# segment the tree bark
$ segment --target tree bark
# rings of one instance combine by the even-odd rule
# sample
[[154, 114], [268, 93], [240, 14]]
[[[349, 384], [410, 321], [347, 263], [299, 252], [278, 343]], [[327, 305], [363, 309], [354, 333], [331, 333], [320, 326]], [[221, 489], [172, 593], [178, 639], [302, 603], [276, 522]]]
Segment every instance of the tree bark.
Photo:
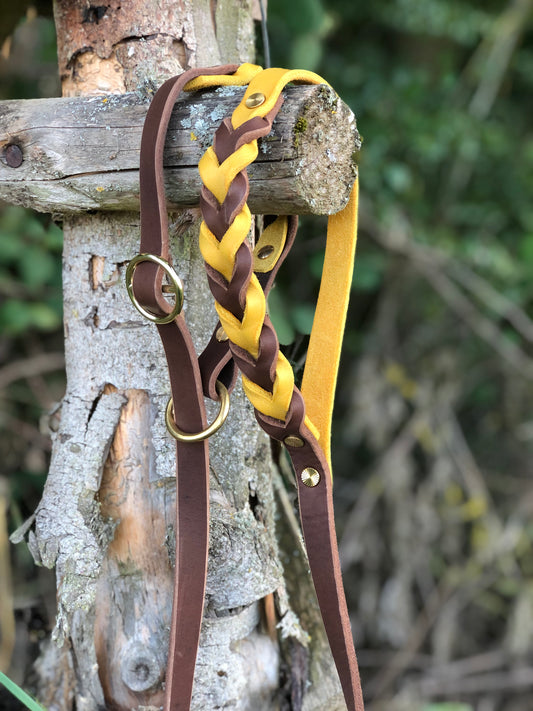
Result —
[[[0, 102], [0, 199], [56, 214], [101, 210], [139, 210], [139, 162], [141, 132], [148, 107], [148, 98], [136, 93], [106, 97], [10, 101]], [[253, 213], [283, 214], [330, 214], [340, 211], [347, 203], [355, 175], [354, 157], [360, 144], [353, 114], [329, 86], [290, 86], [284, 93], [285, 101], [268, 137], [259, 141], [259, 155], [248, 171], [250, 180], [249, 206]], [[244, 93], [241, 87], [225, 87], [217, 90], [183, 95], [177, 104], [170, 123], [164, 159], [168, 206], [170, 210], [198, 205], [201, 183], [197, 165], [204, 151], [212, 144], [214, 133], [222, 117], [231, 115]]]
[[[131, 308], [123, 282], [126, 262], [139, 251], [139, 216], [135, 212], [71, 216], [64, 223], [64, 282], [67, 385], [47, 483], [28, 541], [37, 563], [56, 568], [58, 611], [54, 640], [37, 664], [41, 680], [40, 697], [50, 711], [143, 710], [161, 707], [170, 621], [174, 551], [175, 445], [166, 432], [163, 415], [169, 389], [164, 355], [155, 329]], [[246, 711], [345, 709], [322, 631], [298, 531], [284, 486], [276, 486], [281, 507], [277, 518], [272, 480], [280, 482], [266, 436], [255, 426], [251, 407], [237, 387], [226, 427], [211, 441], [211, 541], [205, 614], [192, 706], [195, 711], [223, 708]], [[138, 0], [93, 7], [80, 0], [57, 0], [55, 8], [64, 94], [69, 96], [106, 91], [133, 91], [157, 84], [188, 67], [252, 59], [253, 33], [250, 5], [229, 0], [174, 3], [161, 0]], [[170, 231], [173, 259], [185, 284], [185, 315], [199, 351], [216, 321], [197, 244], [198, 214], [184, 210], [171, 216]], [[282, 550], [276, 537], [276, 517]]]

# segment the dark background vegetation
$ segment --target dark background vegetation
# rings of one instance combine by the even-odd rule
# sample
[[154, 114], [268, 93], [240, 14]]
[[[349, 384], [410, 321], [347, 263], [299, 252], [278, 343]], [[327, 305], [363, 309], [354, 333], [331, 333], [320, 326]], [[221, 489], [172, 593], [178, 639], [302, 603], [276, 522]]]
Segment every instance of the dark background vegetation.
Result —
[[[369, 711], [530, 711], [533, 707], [533, 318], [533, 131], [533, 1], [457, 0], [269, 0], [269, 26], [273, 64], [318, 70], [354, 110], [364, 141], [359, 161], [362, 191], [358, 253], [336, 408], [334, 461], [340, 541], [346, 584]], [[8, 581], [8, 535], [34, 510], [46, 473], [49, 445], [38, 424], [61, 396], [63, 390], [60, 275], [61, 231], [49, 218], [7, 206], [0, 206], [0, 580]], [[25, 10], [24, 3], [1, 3], [0, 99], [59, 95], [50, 2]], [[295, 362], [301, 361], [318, 286], [324, 243], [322, 219], [305, 219], [295, 247], [270, 304], [287, 351]], [[46, 571], [38, 575], [23, 545], [10, 549], [12, 586], [17, 624], [17, 652], [9, 674], [23, 682], [34, 649], [50, 622], [54, 586]], [[0, 606], [0, 668], [8, 668], [10, 597], [4, 592]]]

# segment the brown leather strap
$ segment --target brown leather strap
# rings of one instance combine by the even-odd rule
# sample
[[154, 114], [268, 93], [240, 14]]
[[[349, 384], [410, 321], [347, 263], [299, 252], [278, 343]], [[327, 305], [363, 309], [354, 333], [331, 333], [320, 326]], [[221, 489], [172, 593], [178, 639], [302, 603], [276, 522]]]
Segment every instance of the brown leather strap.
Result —
[[[327, 634], [338, 671], [349, 711], [364, 711], [357, 665], [342, 583], [334, 524], [330, 472], [321, 448], [305, 424], [305, 409], [301, 394], [295, 387], [289, 414], [284, 422], [256, 414], [258, 421], [270, 436], [285, 443], [294, 465], [298, 484], [301, 518], [314, 582]], [[206, 442], [177, 444], [176, 564], [174, 598], [166, 688], [165, 711], [189, 711], [205, 591], [208, 537], [208, 454]], [[274, 364], [280, 346], [273, 327], [267, 317], [261, 333], [259, 358], [255, 360], [232, 343], [218, 340], [216, 332], [198, 362], [184, 318], [180, 313], [171, 323], [157, 325], [168, 362], [176, 426], [187, 433], [204, 429], [206, 424], [203, 392], [216, 399], [215, 382], [219, 378], [231, 388], [235, 380], [234, 363], [248, 377], [265, 389], [273, 389]], [[222, 67], [192, 70], [165, 83], [155, 96], [146, 118], [141, 148], [141, 250], [169, 260], [168, 229], [163, 176], [163, 149], [168, 123], [176, 97], [189, 80], [198, 75], [231, 73], [238, 69], [234, 64]], [[243, 245], [238, 252], [234, 273], [229, 283], [211, 268], [207, 268], [209, 284], [217, 300], [238, 318], [242, 318], [247, 280], [251, 278], [253, 261], [248, 245]], [[248, 177], [243, 170], [234, 181], [222, 206], [204, 187], [200, 203], [204, 218], [215, 237], [221, 238], [248, 197]], [[171, 308], [162, 293], [163, 270], [152, 262], [139, 262], [133, 276], [133, 289], [137, 300], [145, 310], [158, 315], [168, 314]], [[268, 134], [273, 120], [281, 104], [281, 99], [267, 117], [252, 119], [234, 131], [228, 118], [216, 132], [214, 147], [220, 162], [244, 143]], [[290, 249], [296, 229], [296, 218], [291, 218], [288, 238], [281, 258], [270, 273], [258, 275], [264, 290], [269, 290], [279, 266]], [[319, 478], [317, 486], [309, 487], [303, 483], [302, 474], [311, 468]]]
[[[237, 70], [238, 65], [227, 65], [206, 69], [193, 69], [166, 81], [155, 94], [148, 111], [143, 129], [141, 144], [140, 167], [141, 237], [140, 252], [158, 255], [168, 261], [169, 257], [168, 227], [163, 168], [163, 152], [168, 125], [175, 102], [186, 83], [197, 76], [215, 74], [230, 74]], [[161, 292], [163, 271], [153, 263], [145, 262], [138, 265], [134, 275], [133, 286], [138, 301], [154, 313], [169, 313], [170, 308]]]
[[[208, 529], [209, 473], [207, 441], [195, 443], [177, 443], [176, 498], [176, 553], [174, 595], [166, 684], [165, 711], [189, 711], [204, 602], [208, 545]], [[185, 432], [197, 432], [205, 429], [206, 422], [203, 391], [213, 399], [219, 399], [214, 386], [219, 379], [230, 388], [234, 385], [237, 373], [228, 344], [217, 339], [216, 332], [198, 361], [183, 315], [179, 314], [172, 322], [157, 325], [168, 364], [176, 427]], [[198, 75], [234, 73], [238, 65], [227, 65], [222, 67], [191, 70], [164, 83], [154, 97], [145, 120], [141, 144], [140, 175], [141, 227], [140, 252], [156, 255], [170, 262], [163, 168], [163, 152], [167, 128], [175, 101], [187, 82]], [[151, 261], [138, 263], [133, 276], [133, 291], [138, 303], [147, 311], [156, 315], [165, 315], [172, 310], [162, 293], [163, 270]], [[247, 135], [265, 135], [271, 131], [272, 119], [258, 119]], [[282, 259], [288, 253], [296, 232], [297, 219], [293, 217]], [[271, 272], [262, 276], [266, 291], [270, 288], [281, 259]]]
[[[344, 591], [335, 529], [332, 493], [332, 478], [326, 459], [314, 436], [304, 424], [305, 409], [301, 395], [297, 390], [292, 402], [290, 415], [284, 423], [257, 413], [256, 417], [263, 428], [272, 438], [284, 443], [292, 461], [297, 483], [300, 515], [310, 568], [325, 628], [332, 653], [339, 675], [348, 711], [365, 711], [357, 662]], [[303, 473], [313, 469], [319, 479], [315, 486], [306, 486]], [[298, 444], [291, 445], [291, 441]]]
[[[209, 481], [208, 446], [206, 441], [191, 443], [178, 443], [176, 450], [176, 553], [173, 606], [165, 694], [165, 711], [189, 711], [204, 602], [207, 565]], [[147, 114], [142, 136], [140, 174], [141, 222], [141, 252], [169, 258], [167, 217], [163, 175], [163, 149], [168, 123], [176, 98], [187, 82], [197, 75], [230, 73], [236, 70], [235, 64], [206, 70], [197, 68], [167, 81], [156, 94]], [[194, 346], [182, 314], [169, 323], [158, 325], [168, 364], [176, 425], [185, 432], [199, 432], [206, 426], [202, 381]], [[163, 271], [152, 262], [140, 262], [134, 272], [133, 289], [138, 302], [148, 311], [161, 315], [169, 312], [171, 308], [162, 294]]]
[[[207, 441], [190, 443], [180, 442], [176, 448], [176, 525], [175, 529], [176, 549], [174, 595], [165, 692], [165, 711], [188, 711], [191, 697], [203, 609], [206, 583], [209, 524], [209, 470]], [[158, 326], [168, 363], [174, 406], [174, 418], [177, 426], [187, 432], [197, 432], [205, 429], [206, 421], [201, 379], [193, 344], [181, 313], [172, 324]]]

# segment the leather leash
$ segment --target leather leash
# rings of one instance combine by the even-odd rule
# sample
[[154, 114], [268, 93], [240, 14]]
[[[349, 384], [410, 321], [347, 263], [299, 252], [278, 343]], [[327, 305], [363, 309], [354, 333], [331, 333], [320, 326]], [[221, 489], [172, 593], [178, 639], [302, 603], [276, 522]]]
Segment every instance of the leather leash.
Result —
[[[246, 168], [257, 156], [257, 139], [268, 134], [283, 100], [281, 91], [288, 82], [327, 83], [319, 76], [309, 72], [268, 69], [248, 64], [190, 70], [164, 83], [151, 102], [143, 130], [140, 168], [141, 236], [140, 254], [129, 263], [126, 275], [128, 292], [136, 308], [157, 326], [167, 358], [172, 396], [166, 411], [167, 427], [177, 441], [176, 557], [174, 594], [164, 711], [189, 711], [205, 594], [208, 542], [209, 473], [207, 439], [224, 423], [238, 368], [242, 372], [244, 389], [254, 406], [258, 423], [273, 438], [284, 443], [295, 470], [303, 532], [322, 617], [349, 711], [364, 711], [362, 693], [343, 587], [334, 524], [329, 444], [331, 413], [354, 255], [357, 202], [357, 183], [347, 208], [329, 220], [325, 265], [301, 391], [295, 387], [292, 369], [280, 351], [278, 339], [266, 311], [266, 296], [295, 237], [297, 217], [280, 216], [267, 226], [253, 252], [246, 240], [252, 220], [247, 206], [248, 184]], [[168, 227], [163, 175], [163, 149], [171, 111], [180, 92], [224, 85], [249, 85], [231, 119], [225, 119], [216, 132], [213, 147], [207, 150], [199, 164], [202, 181], [200, 245], [220, 322], [203, 353], [197, 358], [181, 309], [183, 301], [182, 284], [169, 262]], [[222, 402], [220, 412], [211, 426], [207, 425], [203, 395]], [[174, 307], [163, 295], [174, 293]], [[170, 284], [162, 284], [165, 274]]]

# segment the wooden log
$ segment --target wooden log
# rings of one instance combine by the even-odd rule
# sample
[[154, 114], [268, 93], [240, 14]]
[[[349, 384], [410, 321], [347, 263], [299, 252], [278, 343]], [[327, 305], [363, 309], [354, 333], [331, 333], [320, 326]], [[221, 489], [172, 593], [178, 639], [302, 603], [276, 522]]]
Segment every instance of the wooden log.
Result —
[[[7, 101], [0, 103], [0, 199], [54, 214], [74, 213], [92, 210], [139, 210], [139, 154], [142, 129], [150, 99], [136, 92], [123, 95]], [[355, 159], [360, 143], [354, 115], [329, 86], [289, 86], [285, 91], [285, 101], [269, 135], [260, 141], [258, 160], [249, 168], [250, 186], [249, 206], [253, 212], [279, 214], [298, 213], [333, 214], [346, 204], [356, 174]], [[214, 132], [222, 119], [231, 114], [243, 95], [244, 88], [230, 87], [183, 95], [176, 105], [171, 119], [164, 157], [169, 210], [197, 206], [201, 186], [197, 165], [202, 154], [212, 143]]]

